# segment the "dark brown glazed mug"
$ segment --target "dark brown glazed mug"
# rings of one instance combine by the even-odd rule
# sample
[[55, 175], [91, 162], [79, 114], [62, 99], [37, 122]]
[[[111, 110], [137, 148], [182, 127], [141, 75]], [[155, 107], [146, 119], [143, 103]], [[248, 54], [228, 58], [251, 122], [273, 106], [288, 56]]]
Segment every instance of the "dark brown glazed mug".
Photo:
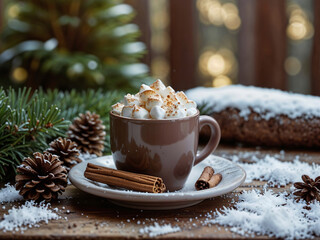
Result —
[[[193, 166], [199, 163], [215, 150], [220, 140], [220, 129], [218, 124], [212, 117], [206, 116], [199, 116], [199, 110], [195, 115], [183, 118], [158, 120], [152, 119], [137, 119], [129, 118], [117, 115], [110, 112], [110, 135], [112, 155], [117, 169], [133, 172], [142, 173], [160, 177], [162, 178], [168, 190], [173, 191], [181, 189], [185, 183]], [[197, 154], [199, 131], [205, 124], [211, 128], [211, 136], [209, 141], [205, 147]]]

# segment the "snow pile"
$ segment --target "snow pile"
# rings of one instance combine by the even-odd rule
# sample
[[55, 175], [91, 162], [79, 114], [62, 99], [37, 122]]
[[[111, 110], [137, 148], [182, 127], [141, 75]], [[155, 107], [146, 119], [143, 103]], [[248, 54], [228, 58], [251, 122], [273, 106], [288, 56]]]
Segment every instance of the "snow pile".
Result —
[[320, 117], [320, 98], [301, 94], [290, 93], [274, 89], [258, 88], [259, 87], [236, 85], [229, 86], [218, 88], [213, 88], [197, 87], [186, 92], [187, 96], [195, 101], [199, 104], [205, 103], [212, 107], [212, 112], [219, 112], [231, 107], [240, 110], [239, 115], [246, 119], [251, 112], [251, 110], [261, 115], [261, 117], [267, 120], [280, 115], [286, 115], [290, 118], [294, 119], [298, 117]]
[[21, 195], [19, 195], [19, 191], [16, 190], [14, 186], [7, 183], [4, 188], [0, 189], [0, 203], [11, 202], [13, 202], [18, 201], [23, 199]]
[[215, 219], [209, 221], [209, 222], [231, 227], [231, 231], [247, 237], [253, 234], [262, 235], [267, 235], [271, 237], [290, 239], [302, 239], [311, 238], [315, 235], [320, 236], [320, 203], [316, 202], [309, 205], [310, 209], [309, 210], [305, 208], [306, 204], [303, 201], [296, 203], [292, 195], [288, 196], [287, 193], [275, 193], [271, 190], [266, 190], [262, 193], [252, 190], [254, 191], [244, 191], [239, 197], [239, 201], [235, 204], [234, 208], [224, 208], [221, 213], [217, 211]]
[[252, 163], [237, 163], [244, 168], [247, 174], [246, 182], [252, 182], [253, 180], [266, 181], [275, 185], [286, 185], [294, 182], [301, 181], [301, 177], [304, 173], [309, 176], [313, 179], [320, 175], [320, 165], [314, 164], [311, 165], [305, 162], [301, 162], [297, 157], [291, 162], [280, 161], [275, 157], [267, 155], [262, 159], [256, 158], [256, 162]]
[[181, 231], [181, 228], [177, 226], [176, 227], [172, 227], [171, 224], [166, 224], [161, 226], [156, 222], [155, 221], [154, 225], [147, 226], [143, 228], [142, 227], [139, 231], [140, 234], [148, 234], [149, 237], [153, 237], [170, 233]]
[[39, 227], [38, 223], [43, 222], [48, 223], [49, 220], [61, 218], [57, 214], [48, 208], [51, 205], [43, 203], [37, 204], [33, 201], [26, 201], [25, 204], [17, 208], [14, 207], [8, 211], [8, 214], [4, 214], [3, 219], [0, 223], [0, 228], [4, 231], [22, 231], [28, 228], [35, 227]]

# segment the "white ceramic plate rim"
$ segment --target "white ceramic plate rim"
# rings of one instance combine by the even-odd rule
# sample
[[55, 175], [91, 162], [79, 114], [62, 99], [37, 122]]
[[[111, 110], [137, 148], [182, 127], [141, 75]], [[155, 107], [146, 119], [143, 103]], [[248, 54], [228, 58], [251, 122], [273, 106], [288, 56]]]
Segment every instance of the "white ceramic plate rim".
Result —
[[[197, 191], [196, 190], [183, 192], [172, 192], [156, 194], [152, 193], [147, 193], [131, 191], [127, 190], [115, 189], [108, 188], [94, 184], [91, 180], [86, 179], [83, 175], [84, 170], [87, 163], [96, 163], [96, 164], [100, 161], [108, 160], [108, 156], [104, 156], [87, 161], [85, 161], [73, 167], [69, 173], [69, 178], [73, 185], [83, 191], [99, 196], [115, 200], [129, 201], [142, 202], [175, 202], [177, 201], [184, 202], [201, 200], [218, 196], [228, 193], [235, 189], [243, 183], [246, 177], [246, 174], [244, 169], [238, 165], [224, 158], [216, 156], [213, 157], [222, 161], [227, 161], [229, 165], [238, 168], [242, 173], [241, 177], [234, 182], [230, 184], [223, 187], [217, 188], [213, 188], [205, 190]], [[78, 179], [79, 170], [82, 174], [82, 178], [87, 181], [81, 181]]]

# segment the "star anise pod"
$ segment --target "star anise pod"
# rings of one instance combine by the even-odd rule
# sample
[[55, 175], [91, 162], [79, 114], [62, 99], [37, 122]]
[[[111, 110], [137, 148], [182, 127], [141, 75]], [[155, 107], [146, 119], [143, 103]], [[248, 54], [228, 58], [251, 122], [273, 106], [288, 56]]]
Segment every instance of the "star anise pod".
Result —
[[298, 197], [295, 198], [298, 200], [303, 199], [308, 203], [314, 200], [320, 201], [320, 176], [319, 176], [314, 180], [308, 176], [306, 175], [302, 175], [302, 178], [303, 182], [298, 182], [294, 183], [294, 187], [296, 188], [295, 192], [293, 194]]

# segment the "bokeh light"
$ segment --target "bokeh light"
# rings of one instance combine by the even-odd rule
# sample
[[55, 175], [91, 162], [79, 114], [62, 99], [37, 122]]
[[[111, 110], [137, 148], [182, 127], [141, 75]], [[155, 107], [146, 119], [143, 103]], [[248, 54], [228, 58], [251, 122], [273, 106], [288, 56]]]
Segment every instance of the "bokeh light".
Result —
[[25, 68], [20, 67], [15, 68], [12, 72], [12, 77], [14, 82], [18, 83], [22, 83], [27, 80], [28, 74], [28, 73]]
[[227, 2], [229, 3], [222, 4], [220, 1], [216, 0], [198, 0], [197, 3], [197, 7], [199, 11], [200, 15], [200, 21], [205, 24], [211, 24], [216, 26], [220, 26], [224, 25], [227, 29], [232, 30], [236, 30], [240, 27], [241, 23], [241, 20], [239, 16], [239, 12], [237, 6], [233, 3]]
[[300, 72], [302, 67], [301, 64], [300, 60], [298, 58], [294, 57], [288, 57], [285, 61], [285, 69], [287, 73], [288, 74], [292, 76], [296, 75]]
[[221, 87], [225, 86], [230, 85], [232, 84], [232, 80], [227, 76], [223, 75], [221, 75], [217, 76], [217, 77], [213, 79], [212, 84], [213, 87]]
[[214, 49], [204, 51], [200, 56], [199, 61], [199, 68], [201, 73], [205, 75], [209, 75], [213, 77], [216, 77], [223, 74], [223, 75], [227, 75], [234, 71], [236, 68], [236, 60], [234, 55], [229, 49], [223, 48], [217, 51], [213, 50]]
[[289, 21], [287, 29], [287, 34], [290, 39], [295, 40], [299, 40], [308, 39], [312, 37], [314, 32], [314, 30], [313, 26], [308, 17], [306, 13], [301, 7], [296, 4], [292, 4], [288, 7], [289, 11]]

